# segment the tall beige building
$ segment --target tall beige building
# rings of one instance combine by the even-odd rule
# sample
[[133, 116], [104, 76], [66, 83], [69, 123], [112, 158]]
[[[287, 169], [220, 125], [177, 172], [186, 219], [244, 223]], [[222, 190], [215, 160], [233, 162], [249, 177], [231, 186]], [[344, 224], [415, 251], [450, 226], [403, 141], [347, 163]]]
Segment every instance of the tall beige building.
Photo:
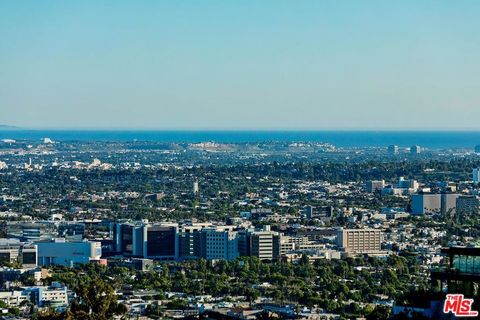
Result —
[[381, 250], [381, 240], [382, 234], [381, 230], [373, 229], [346, 229], [340, 228], [337, 233], [337, 242], [338, 246], [342, 248], [347, 252], [356, 254], [377, 253]]

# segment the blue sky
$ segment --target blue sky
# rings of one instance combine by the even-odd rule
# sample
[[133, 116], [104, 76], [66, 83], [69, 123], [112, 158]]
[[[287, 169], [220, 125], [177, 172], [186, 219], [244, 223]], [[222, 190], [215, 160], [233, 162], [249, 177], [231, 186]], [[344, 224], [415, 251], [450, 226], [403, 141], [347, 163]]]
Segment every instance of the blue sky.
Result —
[[32, 1], [2, 0], [0, 7], [0, 123], [28, 127], [79, 128], [242, 129], [480, 129], [480, 1], [360, 1], [356, 0], [308, 1], [65, 1]]

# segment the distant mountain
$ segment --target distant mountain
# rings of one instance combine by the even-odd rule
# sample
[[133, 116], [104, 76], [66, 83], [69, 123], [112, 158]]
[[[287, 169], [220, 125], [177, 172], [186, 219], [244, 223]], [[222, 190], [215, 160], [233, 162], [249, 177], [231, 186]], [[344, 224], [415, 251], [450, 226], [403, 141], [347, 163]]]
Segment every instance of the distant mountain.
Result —
[[15, 126], [5, 125], [0, 124], [0, 130], [11, 130], [20, 129], [20, 128]]

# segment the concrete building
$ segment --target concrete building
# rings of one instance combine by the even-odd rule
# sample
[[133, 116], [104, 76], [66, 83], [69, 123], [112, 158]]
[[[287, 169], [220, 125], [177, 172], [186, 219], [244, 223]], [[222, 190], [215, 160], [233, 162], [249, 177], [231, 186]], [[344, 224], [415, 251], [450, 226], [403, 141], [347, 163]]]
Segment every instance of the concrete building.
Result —
[[218, 260], [216, 259], [231, 260], [235, 259], [239, 256], [238, 243], [238, 232], [234, 231], [232, 227], [208, 227], [210, 228], [205, 228], [200, 231], [200, 257], [201, 257], [207, 260]]
[[392, 185], [389, 185], [381, 189], [381, 194], [384, 195], [395, 195], [400, 196], [411, 195], [418, 191], [419, 187], [419, 183], [416, 180], [412, 179], [405, 179], [404, 177], [400, 177], [397, 183]]
[[275, 235], [273, 240], [274, 242], [273, 258], [278, 259], [288, 254], [293, 251], [298, 247], [305, 244], [309, 244], [308, 238], [306, 237], [299, 238], [281, 235]]
[[366, 186], [367, 192], [372, 193], [379, 191], [385, 187], [385, 181], [383, 180], [373, 180], [371, 181], [367, 181]]
[[32, 300], [32, 293], [24, 290], [9, 290], [7, 291], [0, 291], [0, 301], [4, 302], [7, 306], [14, 307], [19, 307], [22, 303], [29, 302]]
[[460, 198], [460, 194], [452, 193], [445, 193], [441, 194], [441, 213], [442, 215], [451, 214], [455, 214], [456, 208], [456, 201], [459, 196]]
[[478, 197], [476, 196], [461, 196], [456, 199], [456, 213], [460, 215], [477, 214], [479, 213], [480, 205], [480, 201]]
[[375, 229], [346, 229], [340, 228], [337, 232], [337, 245], [341, 248], [346, 252], [356, 254], [362, 254], [377, 253], [381, 251], [381, 243], [382, 231]]
[[44, 286], [28, 288], [27, 290], [31, 290], [34, 294], [33, 293], [34, 300], [34, 304], [40, 307], [58, 307], [67, 306], [69, 302], [68, 295], [68, 291], [67, 287], [57, 282], [53, 282], [51, 286]]
[[85, 264], [94, 261], [100, 260], [102, 253], [101, 242], [81, 241], [67, 241], [64, 239], [58, 238], [50, 241], [42, 241], [36, 243], [38, 250], [38, 262], [39, 266], [60, 265], [72, 267], [77, 264]]
[[429, 213], [441, 213], [441, 194], [416, 194], [411, 196], [411, 206], [412, 214], [419, 215]]
[[[275, 238], [280, 235], [276, 232], [271, 232], [270, 226], [266, 225], [262, 230], [255, 230], [248, 232], [248, 241], [250, 253], [251, 256], [257, 257], [261, 260], [268, 260], [270, 261], [280, 254], [274, 252], [279, 250], [278, 245], [278, 239]], [[273, 245], [277, 243], [277, 246]]]
[[33, 244], [28, 244], [20, 242], [18, 239], [0, 239], [0, 262], [15, 263], [20, 263], [23, 267], [28, 268], [33, 268], [37, 266], [37, 246]]
[[22, 305], [22, 303], [28, 302], [32, 302], [35, 306], [43, 308], [44, 307], [50, 307], [54, 308], [59, 307], [64, 307], [68, 306], [69, 300], [69, 292], [67, 287], [56, 282], [53, 282], [51, 286], [38, 286], [21, 288], [20, 290], [0, 291], [0, 301], [2, 301], [11, 307], [18, 307]]

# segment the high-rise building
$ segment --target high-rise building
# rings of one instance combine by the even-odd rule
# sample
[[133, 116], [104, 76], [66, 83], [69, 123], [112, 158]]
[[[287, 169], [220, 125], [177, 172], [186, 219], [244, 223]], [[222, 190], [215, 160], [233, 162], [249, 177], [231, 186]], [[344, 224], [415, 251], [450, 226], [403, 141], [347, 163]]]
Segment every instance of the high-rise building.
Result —
[[412, 146], [410, 148], [410, 154], [414, 155], [416, 154], [420, 154], [422, 150], [420, 146], [416, 145]]
[[367, 181], [366, 186], [367, 192], [372, 193], [379, 191], [385, 187], [385, 181], [383, 180], [373, 180], [371, 181]]
[[381, 230], [373, 229], [346, 229], [340, 228], [337, 232], [337, 245], [342, 248], [346, 252], [355, 254], [359, 254], [378, 253], [381, 249], [381, 241], [382, 234]]
[[479, 183], [480, 181], [480, 168], [476, 168], [472, 170], [472, 179], [474, 183]]
[[257, 257], [261, 260], [272, 260], [276, 257], [274, 245], [275, 238], [279, 234], [276, 232], [272, 232], [269, 226], [264, 226], [263, 230], [257, 230], [249, 232], [250, 242], [250, 255], [256, 257]]
[[456, 210], [456, 201], [459, 196], [460, 198], [460, 194], [452, 193], [442, 193], [441, 196], [441, 211], [442, 215], [450, 214], [454, 214]]
[[167, 223], [151, 224], [146, 220], [135, 222], [116, 223], [111, 226], [112, 237], [115, 243], [115, 252], [126, 256], [166, 260], [174, 260], [179, 257], [178, 232], [178, 224], [174, 223]]
[[473, 195], [469, 195], [467, 196], [461, 196], [456, 199], [456, 213], [459, 215], [477, 214], [479, 213], [480, 205], [480, 201], [478, 197]]
[[389, 145], [388, 148], [388, 153], [392, 155], [397, 155], [399, 151], [399, 149], [397, 145]]
[[232, 260], [239, 257], [238, 242], [238, 232], [232, 230], [234, 228], [224, 227], [209, 227], [201, 230], [199, 239], [200, 241], [200, 256], [207, 260], [216, 260], [220, 259], [227, 260]]
[[196, 259], [200, 257], [200, 231], [204, 228], [211, 227], [211, 223], [192, 223], [188, 224], [183, 224], [179, 226], [179, 233], [178, 237], [179, 239], [178, 243], [179, 245], [179, 258], [183, 260]]
[[143, 228], [143, 257], [151, 259], [171, 260], [175, 260], [179, 257], [178, 248], [178, 224], [160, 224], [158, 225], [145, 225]]
[[411, 198], [411, 206], [412, 214], [416, 214], [419, 215], [429, 213], [441, 213], [441, 194], [414, 194]]
[[405, 179], [404, 177], [400, 177], [398, 182], [397, 187], [400, 189], [410, 189], [414, 191], [417, 191], [419, 187], [419, 186], [418, 182], [414, 179]]
[[139, 222], [139, 223], [114, 223], [111, 229], [113, 233], [112, 237], [115, 242], [115, 251], [123, 255], [128, 256], [143, 257], [143, 251], [144, 233], [143, 228], [144, 224]]

